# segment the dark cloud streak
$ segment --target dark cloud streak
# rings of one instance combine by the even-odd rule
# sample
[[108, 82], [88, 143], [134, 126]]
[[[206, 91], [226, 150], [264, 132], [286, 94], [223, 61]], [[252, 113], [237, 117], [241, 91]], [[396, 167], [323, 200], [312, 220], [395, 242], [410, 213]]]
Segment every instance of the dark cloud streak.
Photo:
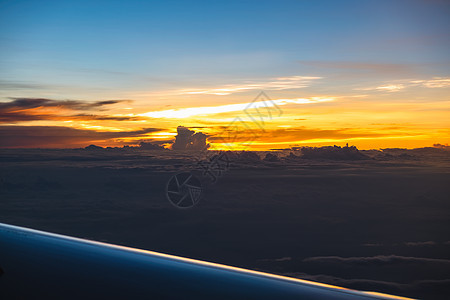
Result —
[[132, 121], [140, 118], [134, 117], [123, 117], [107, 116], [91, 114], [83, 114], [67, 115], [67, 113], [49, 111], [49, 109], [57, 109], [73, 111], [78, 111], [105, 110], [104, 107], [120, 103], [128, 102], [131, 100], [109, 100], [90, 102], [78, 100], [56, 100], [44, 98], [11, 98], [13, 101], [5, 102], [0, 102], [0, 123], [13, 123], [29, 121], [44, 120], [103, 120], [126, 121]]
[[56, 107], [69, 109], [74, 110], [89, 110], [95, 108], [101, 107], [107, 105], [117, 104], [118, 103], [128, 102], [131, 100], [109, 100], [90, 102], [79, 100], [57, 100], [45, 98], [10, 98], [12, 101], [4, 103], [0, 103], [0, 109], [4, 109], [8, 110], [15, 109], [28, 109], [42, 107]]
[[303, 262], [314, 262], [331, 264], [332, 263], [341, 263], [347, 265], [366, 265], [370, 264], [375, 265], [379, 265], [401, 263], [434, 263], [444, 265], [450, 265], [450, 260], [446, 259], [427, 258], [419, 257], [410, 257], [394, 255], [377, 255], [379, 256], [363, 257], [350, 257], [328, 256], [311, 257], [303, 259]]
[[103, 142], [113, 142], [114, 139], [136, 137], [144, 136], [148, 133], [160, 131], [162, 129], [154, 128], [146, 128], [134, 131], [110, 132], [79, 129], [59, 126], [0, 126], [0, 148], [68, 148], [81, 147], [98, 141]]

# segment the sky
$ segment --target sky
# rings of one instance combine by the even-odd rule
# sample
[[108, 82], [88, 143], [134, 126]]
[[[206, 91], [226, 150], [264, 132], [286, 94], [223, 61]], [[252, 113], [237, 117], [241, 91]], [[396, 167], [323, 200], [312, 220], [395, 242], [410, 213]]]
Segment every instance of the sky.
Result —
[[61, 148], [82, 147], [92, 144], [103, 146], [135, 145], [142, 141], [170, 145], [180, 125], [206, 133], [212, 150], [226, 148], [260, 150], [287, 148], [296, 146], [353, 145], [364, 150], [394, 147], [411, 148], [450, 143], [450, 34], [450, 0], [360, 1], [120, 1], [0, 1], [0, 148]]

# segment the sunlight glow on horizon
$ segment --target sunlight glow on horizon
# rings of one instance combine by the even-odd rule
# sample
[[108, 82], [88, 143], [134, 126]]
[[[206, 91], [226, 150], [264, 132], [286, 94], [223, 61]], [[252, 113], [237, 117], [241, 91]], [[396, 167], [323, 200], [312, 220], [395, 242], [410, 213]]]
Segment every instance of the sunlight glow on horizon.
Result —
[[220, 106], [200, 107], [173, 109], [161, 111], [157, 111], [140, 114], [137, 116], [142, 116], [154, 118], [169, 118], [178, 119], [187, 118], [198, 115], [207, 115], [225, 113], [232, 112], [243, 111], [250, 105], [254, 108], [262, 108], [273, 107], [276, 105], [281, 106], [289, 104], [307, 104], [333, 101], [334, 97], [321, 98], [323, 97], [311, 97], [313, 98], [283, 99], [271, 100], [224, 105]]
[[[84, 1], [71, 2], [59, 1], [40, 3], [39, 1], [7, 1], [1, 11], [2, 32], [0, 86], [0, 147], [75, 147], [97, 143], [106, 146], [138, 145], [142, 141], [160, 144], [172, 140], [179, 125], [207, 134], [212, 145], [236, 117], [246, 122], [248, 132], [238, 139], [240, 144], [256, 130], [265, 130], [251, 147], [266, 149], [281, 147], [297, 141], [302, 144], [344, 143], [348, 140], [363, 148], [398, 147], [420, 147], [450, 143], [450, 58], [449, 53], [450, 41], [448, 33], [450, 4], [445, 1], [357, 1], [346, 3], [308, 1], [266, 2], [255, 3], [239, 1], [211, 2], [181, 1], [174, 7], [171, 3], [132, 0], [124, 2]], [[254, 110], [275, 109], [265, 114], [275, 117], [256, 124], [258, 117], [245, 110], [250, 107]], [[275, 100], [259, 99], [252, 101], [262, 91]], [[360, 18], [371, 11], [370, 18]]]

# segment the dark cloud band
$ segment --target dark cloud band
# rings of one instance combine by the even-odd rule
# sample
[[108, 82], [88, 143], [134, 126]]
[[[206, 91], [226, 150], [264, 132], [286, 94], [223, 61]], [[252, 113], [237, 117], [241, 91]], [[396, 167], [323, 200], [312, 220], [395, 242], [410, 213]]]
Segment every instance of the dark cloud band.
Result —
[[123, 138], [133, 138], [144, 137], [148, 133], [160, 131], [162, 129], [154, 128], [146, 128], [134, 131], [111, 132], [87, 130], [56, 126], [0, 126], [0, 148], [67, 148], [85, 146], [90, 143], [110, 141], [114, 139]]

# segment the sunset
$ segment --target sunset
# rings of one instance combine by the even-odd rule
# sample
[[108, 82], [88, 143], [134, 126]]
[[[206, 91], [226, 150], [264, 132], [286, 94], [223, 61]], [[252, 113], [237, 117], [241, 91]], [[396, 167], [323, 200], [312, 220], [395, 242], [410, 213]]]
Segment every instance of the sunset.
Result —
[[450, 0], [265, 0], [193, 1], [89, 0], [0, 0], [0, 298], [10, 299], [436, 299], [450, 299], [450, 188]]
[[[282, 109], [282, 116], [266, 121], [263, 135], [248, 149], [263, 150], [302, 145], [315, 146], [352, 144], [363, 150], [396, 147], [413, 148], [449, 143], [450, 76], [449, 71], [448, 3], [441, 1], [384, 2], [342, 5], [332, 2], [317, 3], [300, 1], [289, 1], [280, 6], [270, 2], [261, 2], [257, 5], [245, 2], [223, 4], [177, 3], [167, 4], [114, 2], [104, 6], [101, 0], [89, 4], [89, 10], [82, 2], [62, 3], [48, 1], [30, 2], [2, 2], [0, 97], [1, 148], [69, 148], [98, 144], [102, 146], [138, 145], [140, 141], [165, 143], [169, 148], [177, 126], [200, 127], [211, 138], [210, 143], [216, 149], [220, 149], [213, 138], [238, 115], [246, 116], [243, 110], [262, 91]], [[40, 142], [29, 143], [28, 136], [40, 136]], [[54, 132], [65, 132], [65, 139], [57, 139]], [[16, 136], [18, 129], [24, 135], [23, 140]], [[330, 9], [322, 12], [323, 3]], [[143, 19], [142, 11], [148, 12]]]

